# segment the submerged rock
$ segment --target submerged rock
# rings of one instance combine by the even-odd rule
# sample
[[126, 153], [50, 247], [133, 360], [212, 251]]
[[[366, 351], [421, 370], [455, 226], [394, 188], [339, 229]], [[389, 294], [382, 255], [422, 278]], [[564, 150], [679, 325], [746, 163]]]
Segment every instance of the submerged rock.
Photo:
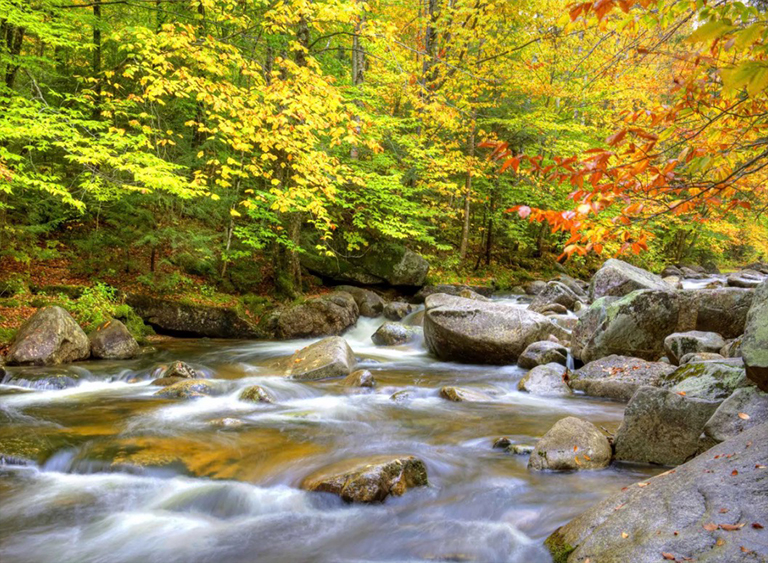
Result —
[[361, 316], [370, 317], [374, 318], [380, 316], [383, 312], [385, 304], [384, 300], [376, 293], [370, 290], [353, 286], [343, 285], [335, 288], [338, 291], [346, 292], [352, 296], [357, 304]]
[[513, 306], [490, 302], [484, 302], [441, 294], [427, 297], [424, 330], [425, 341], [429, 350], [440, 359], [464, 362], [502, 365], [515, 363], [526, 347], [534, 342], [545, 340], [551, 334], [565, 336], [565, 331], [543, 315]]
[[527, 369], [531, 369], [537, 366], [552, 363], [557, 363], [565, 366], [567, 363], [568, 349], [561, 344], [550, 341], [541, 341], [530, 344], [523, 352], [518, 359], [518, 365], [522, 368]]
[[528, 468], [535, 470], [551, 470], [562, 471], [603, 469], [610, 464], [612, 455], [611, 446], [606, 436], [593, 424], [584, 420], [574, 417], [568, 417], [558, 421], [537, 443], [528, 463]]
[[101, 325], [88, 336], [90, 344], [91, 357], [102, 359], [129, 359], [134, 357], [139, 354], [140, 349], [138, 343], [130, 333], [123, 323], [118, 320], [113, 319]]
[[716, 353], [720, 351], [725, 344], [724, 339], [718, 334], [713, 332], [693, 331], [686, 332], [677, 332], [667, 336], [664, 342], [664, 346], [667, 356], [673, 364], [679, 364], [682, 357], [688, 354], [695, 353]]
[[670, 291], [670, 287], [657, 275], [617, 259], [608, 259], [593, 277], [589, 287], [589, 296], [592, 301], [606, 296], [622, 297], [638, 290]]
[[556, 563], [584, 563], [589, 560], [595, 563], [662, 562], [666, 560], [733, 563], [755, 563], [768, 560], [768, 545], [765, 540], [765, 524], [768, 520], [768, 470], [762, 469], [768, 456], [768, 425], [761, 425], [721, 444], [682, 466], [641, 483], [625, 488], [596, 505], [553, 533], [545, 542]]
[[568, 385], [568, 370], [560, 364], [556, 363], [550, 363], [543, 365], [537, 366], [532, 369], [522, 378], [518, 384], [518, 390], [541, 396], [558, 396], [569, 395], [572, 393], [571, 389]]
[[346, 387], [351, 387], [372, 388], [376, 386], [376, 381], [372, 373], [368, 370], [357, 370], [346, 377], [342, 384]]
[[621, 401], [629, 401], [637, 389], [643, 385], [654, 386], [660, 386], [664, 377], [675, 371], [675, 367], [663, 362], [650, 362], [636, 358], [624, 356], [611, 355], [587, 364], [570, 375], [569, 385], [572, 389], [584, 392], [587, 395], [608, 398]]
[[454, 402], [487, 402], [491, 400], [489, 396], [481, 392], [474, 390], [451, 386], [445, 386], [440, 389], [439, 394], [441, 398]]
[[388, 321], [381, 325], [371, 337], [374, 344], [378, 346], [392, 346], [404, 344], [414, 340], [421, 330], [412, 327], [408, 327], [399, 323]]
[[242, 391], [239, 397], [242, 401], [258, 403], [274, 403], [274, 399], [272, 395], [262, 387], [258, 385], [254, 385], [246, 388]]
[[348, 293], [338, 291], [326, 296], [309, 299], [302, 303], [290, 307], [276, 313], [269, 323], [271, 330], [278, 339], [285, 339], [338, 335], [356, 323], [359, 316], [358, 306], [354, 298]]
[[744, 334], [741, 345], [741, 352], [745, 362], [747, 376], [763, 391], [768, 391], [768, 282], [761, 285], [755, 292], [753, 304], [749, 310]]
[[336, 336], [324, 339], [298, 351], [288, 360], [287, 376], [293, 379], [304, 380], [314, 380], [346, 376], [350, 374], [356, 365], [356, 361], [352, 350], [343, 338]]
[[301, 487], [306, 490], [331, 493], [340, 496], [344, 501], [352, 503], [369, 503], [382, 502], [389, 496], [400, 496], [412, 488], [428, 485], [426, 466], [422, 461], [412, 456], [394, 458], [382, 456], [366, 459], [344, 461], [318, 471], [310, 475], [303, 480]]
[[54, 365], [72, 362], [85, 359], [90, 355], [90, 345], [86, 335], [69, 313], [60, 307], [54, 306], [41, 309], [31, 316], [19, 329], [11, 345], [6, 357], [6, 365]]
[[210, 381], [199, 379], [186, 379], [165, 387], [154, 394], [157, 396], [174, 399], [183, 399], [198, 398], [210, 395], [214, 392], [214, 388]]

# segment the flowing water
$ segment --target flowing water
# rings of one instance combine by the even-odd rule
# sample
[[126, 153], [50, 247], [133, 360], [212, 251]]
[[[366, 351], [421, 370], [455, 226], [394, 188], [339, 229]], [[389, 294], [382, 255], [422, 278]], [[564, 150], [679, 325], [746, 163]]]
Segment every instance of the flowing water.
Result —
[[[515, 390], [524, 371], [514, 366], [500, 367], [443, 363], [428, 356], [420, 342], [389, 348], [373, 347], [370, 336], [384, 319], [363, 319], [345, 336], [364, 367], [374, 373], [378, 386], [367, 390], [344, 388], [339, 380], [306, 383], [282, 378], [277, 361], [312, 341], [244, 342], [205, 340], [164, 340], [136, 361], [89, 362], [57, 369], [9, 369], [23, 386], [0, 386], [0, 453], [7, 456], [0, 468], [0, 560], [4, 563], [107, 563], [461, 561], [530, 563], [551, 561], [541, 541], [556, 528], [624, 485], [646, 478], [657, 470], [619, 465], [603, 471], [558, 474], [528, 472], [525, 458], [491, 448], [496, 437], [507, 436], [515, 443], [532, 444], [559, 419], [573, 414], [615, 431], [622, 418], [623, 405], [586, 398], [539, 398]], [[302, 491], [297, 487], [310, 472], [337, 461], [377, 454], [411, 454], [427, 463], [430, 485], [375, 506], [348, 505], [332, 495]], [[180, 358], [215, 380], [222, 394], [188, 401], [160, 399], [150, 383], [155, 367]], [[450, 403], [437, 395], [443, 384], [479, 389], [492, 397], [487, 403]], [[276, 398], [275, 404], [253, 404], [237, 400], [242, 387], [259, 383]], [[60, 375], [54, 385], [39, 382], [40, 373]], [[239, 421], [238, 425], [221, 426], [221, 418]]]

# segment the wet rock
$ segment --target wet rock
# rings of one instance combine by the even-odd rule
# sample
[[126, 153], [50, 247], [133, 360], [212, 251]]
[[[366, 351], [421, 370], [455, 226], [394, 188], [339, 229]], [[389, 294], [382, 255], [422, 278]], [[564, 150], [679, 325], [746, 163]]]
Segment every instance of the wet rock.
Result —
[[176, 377], [163, 377], [155, 379], [151, 383], [151, 385], [156, 386], [163, 387], [167, 387], [179, 382], [186, 380], [188, 378]]
[[698, 353], [689, 353], [684, 355], [679, 361], [680, 366], [686, 365], [690, 363], [695, 363], [709, 361], [714, 361], [727, 359], [719, 353], [700, 352]]
[[569, 332], [573, 331], [578, 323], [578, 317], [562, 314], [552, 314], [551, 312], [545, 311], [543, 314], [549, 318], [557, 325]]
[[713, 401], [722, 401], [733, 393], [736, 389], [749, 385], [743, 366], [737, 361], [729, 360], [692, 363], [682, 366], [670, 374], [664, 377], [662, 381], [662, 386], [668, 388], [677, 393], [683, 393], [687, 396]]
[[575, 390], [581, 391], [590, 396], [602, 397], [626, 402], [630, 400], [640, 386], [657, 386], [661, 385], [663, 378], [675, 371], [675, 367], [663, 362], [650, 362], [635, 358], [624, 356], [611, 355], [589, 363], [570, 374], [569, 386]]
[[558, 281], [549, 281], [546, 285], [544, 290], [535, 296], [529, 307], [530, 311], [543, 312], [547, 310], [552, 310], [553, 305], [559, 305], [562, 309], [554, 312], [561, 313], [567, 313], [567, 310], [573, 309], [576, 303], [581, 301], [581, 297], [565, 284]]
[[160, 333], [175, 335], [217, 338], [254, 338], [260, 336], [259, 330], [233, 308], [229, 308], [177, 301], [145, 295], [131, 293], [126, 296], [126, 301], [142, 319]]
[[590, 301], [607, 296], [623, 297], [637, 290], [671, 291], [669, 286], [658, 276], [647, 271], [617, 259], [608, 259], [593, 277], [590, 284], [589, 291]]
[[568, 372], [565, 367], [557, 363], [550, 363], [543, 365], [537, 366], [530, 370], [520, 381], [518, 385], [518, 390], [530, 393], [534, 395], [549, 396], [557, 396], [570, 395], [572, 392], [567, 382], [568, 378]]
[[74, 387], [80, 384], [80, 377], [74, 373], [37, 373], [26, 370], [14, 370], [14, 371], [1, 374], [0, 383], [6, 385], [10, 385], [32, 389], [41, 390], [59, 390]]
[[537, 366], [552, 363], [557, 363], [565, 366], [567, 362], [568, 349], [561, 344], [549, 341], [541, 341], [530, 344], [523, 352], [518, 359], [518, 365], [522, 368], [527, 369], [531, 369]]
[[406, 326], [422, 328], [423, 327], [425, 312], [424, 310], [421, 310], [412, 315], [411, 317], [403, 321]]
[[768, 282], [761, 285], [755, 292], [753, 303], [749, 311], [746, 323], [745, 330], [741, 345], [741, 351], [746, 367], [747, 376], [763, 391], [768, 391]]
[[156, 396], [172, 399], [187, 399], [198, 398], [210, 395], [214, 392], [214, 388], [210, 381], [200, 379], [185, 379], [166, 387], [155, 393]]
[[370, 290], [353, 286], [343, 285], [335, 288], [338, 291], [346, 292], [352, 296], [358, 306], [360, 316], [362, 316], [374, 318], [380, 316], [383, 312], [385, 304], [384, 300], [376, 293]]
[[383, 309], [383, 313], [386, 318], [392, 321], [400, 321], [413, 311], [413, 306], [408, 303], [400, 301], [395, 301], [387, 304]]
[[166, 367], [161, 367], [155, 370], [161, 372], [157, 375], [161, 378], [171, 378], [192, 379], [196, 379], [200, 378], [199, 374], [187, 363], [180, 361], [175, 361]]
[[686, 332], [676, 332], [666, 337], [664, 341], [664, 347], [667, 356], [673, 364], [679, 364], [682, 357], [687, 354], [704, 352], [707, 353], [717, 353], [725, 344], [724, 339], [718, 334], [713, 332], [693, 331]]
[[545, 340], [551, 334], [565, 337], [565, 331], [543, 315], [517, 307], [496, 303], [488, 303], [440, 294], [427, 297], [424, 330], [425, 341], [430, 352], [441, 359], [472, 363], [497, 364], [501, 365], [514, 363], [527, 346], [534, 342]]
[[535, 446], [531, 445], [519, 444], [511, 444], [505, 449], [506, 453], [513, 455], [519, 455], [524, 456], [531, 455], [535, 450]]
[[627, 487], [594, 506], [552, 534], [545, 542], [556, 563], [585, 563], [588, 559], [596, 563], [661, 562], [665, 560], [734, 563], [755, 563], [768, 559], [764, 526], [768, 518], [768, 471], [754, 469], [768, 458], [768, 424], [751, 429], [725, 442], [682, 466], [636, 485]]
[[392, 395], [391, 395], [390, 399], [396, 403], [404, 403], [409, 401], [414, 398], [414, 393], [408, 389], [396, 392]]
[[245, 388], [240, 394], [239, 399], [242, 401], [257, 403], [274, 403], [274, 399], [272, 395], [262, 387], [258, 385], [254, 385]]
[[450, 386], [445, 386], [440, 389], [439, 396], [444, 399], [454, 402], [487, 402], [491, 400], [489, 396], [479, 391], [456, 387]]
[[276, 313], [270, 323], [270, 327], [277, 338], [282, 339], [290, 339], [323, 336], [337, 335], [355, 324], [359, 316], [359, 310], [355, 299], [348, 293], [338, 291], [322, 297], [312, 298]]
[[300, 487], [306, 490], [331, 493], [339, 496], [345, 501], [351, 503], [373, 503], [382, 502], [389, 496], [400, 496], [412, 488], [428, 485], [426, 466], [422, 461], [412, 456], [393, 458], [378, 456], [373, 458], [347, 461], [319, 470], [304, 479]]
[[605, 298], [595, 301], [585, 315], [580, 318], [572, 337], [573, 343], [572, 351], [575, 357], [587, 363], [612, 354], [631, 356], [654, 362], [664, 354], [663, 340], [675, 331], [678, 322], [679, 304], [675, 293], [667, 291], [638, 290], [612, 302]]
[[754, 387], [739, 388], [720, 405], [704, 427], [703, 441], [706, 445], [705, 449], [736, 436], [753, 427], [768, 422], [768, 394]]
[[535, 470], [552, 470], [559, 471], [603, 469], [610, 464], [612, 451], [608, 440], [594, 424], [575, 417], [568, 417], [558, 421], [537, 443], [528, 463], [528, 468]]
[[557, 281], [565, 285], [579, 297], [585, 300], [588, 298], [588, 291], [589, 285], [588, 283], [565, 274], [560, 274], [555, 281]]
[[511, 445], [513, 445], [512, 444], [511, 440], [507, 437], [501, 437], [495, 441], [492, 447], [495, 449], [505, 449]]
[[19, 329], [11, 345], [6, 357], [6, 365], [54, 365], [78, 361], [88, 358], [90, 352], [90, 348], [87, 336], [68, 312], [61, 308], [56, 306], [43, 308], [31, 316]]
[[719, 333], [724, 338], [735, 338], [744, 333], [746, 322], [747, 314], [752, 304], [754, 291], [741, 288], [715, 288], [717, 289], [686, 290], [679, 292], [681, 304], [681, 315], [679, 327], [675, 332], [693, 330]]
[[623, 421], [617, 432], [615, 440], [615, 456], [617, 460], [668, 465], [677, 465], [683, 463], [696, 454], [699, 444], [699, 438], [706, 423], [718, 407], [720, 403], [680, 395], [674, 391], [643, 386], [639, 388], [626, 407]]
[[129, 359], [134, 357], [139, 354], [140, 349], [138, 343], [130, 333], [123, 323], [114, 319], [103, 324], [88, 336], [90, 343], [91, 356], [100, 359]]
[[731, 273], [727, 278], [727, 285], [732, 287], [753, 288], [757, 287], [766, 280], [766, 275], [760, 272], [753, 270], [742, 270], [742, 271]]
[[368, 370], [357, 370], [345, 378], [342, 384], [346, 387], [353, 387], [372, 388], [376, 386], [376, 381], [372, 373]]
[[290, 378], [300, 380], [314, 380], [346, 376], [352, 372], [356, 364], [354, 354], [345, 340], [340, 337], [329, 337], [297, 351], [288, 361], [288, 368], [285, 374]]
[[415, 339], [420, 332], [417, 328], [412, 327], [408, 327], [402, 324], [394, 322], [386, 322], [378, 328], [371, 338], [374, 344], [378, 346], [391, 346], [405, 344]]

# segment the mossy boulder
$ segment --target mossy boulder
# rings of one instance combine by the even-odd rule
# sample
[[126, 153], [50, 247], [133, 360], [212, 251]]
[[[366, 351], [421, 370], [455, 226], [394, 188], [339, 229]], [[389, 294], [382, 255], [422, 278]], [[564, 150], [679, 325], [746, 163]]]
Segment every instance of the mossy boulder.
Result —
[[764, 282], [755, 292], [754, 300], [749, 310], [744, 334], [741, 345], [741, 351], [746, 367], [747, 376], [763, 391], [768, 391], [768, 282]]
[[739, 360], [722, 360], [718, 361], [695, 362], [684, 365], [662, 378], [661, 385], [677, 393], [682, 393], [687, 396], [713, 401], [721, 401], [725, 399], [738, 388], [749, 385], [744, 368]]
[[359, 313], [362, 316], [375, 318], [379, 316], [383, 313], [385, 302], [378, 294], [370, 290], [358, 287], [345, 285], [335, 287], [335, 291], [341, 291], [350, 294], [358, 305]]
[[405, 344], [414, 340], [422, 332], [420, 328], [416, 327], [409, 327], [400, 323], [392, 322], [386, 322], [378, 328], [371, 338], [374, 344], [378, 346], [392, 346]]
[[156, 396], [172, 399], [192, 399], [212, 395], [215, 390], [214, 386], [210, 381], [199, 379], [186, 379], [166, 387], [155, 393]]

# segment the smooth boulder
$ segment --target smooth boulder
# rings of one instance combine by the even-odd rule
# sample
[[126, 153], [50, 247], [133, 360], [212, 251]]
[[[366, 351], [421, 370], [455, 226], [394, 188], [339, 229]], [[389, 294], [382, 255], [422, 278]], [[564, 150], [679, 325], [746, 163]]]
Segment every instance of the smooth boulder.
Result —
[[323, 336], [338, 335], [356, 323], [359, 317], [359, 310], [356, 301], [349, 293], [338, 291], [326, 296], [312, 298], [279, 312], [270, 323], [275, 336], [280, 339], [291, 339]]
[[608, 296], [621, 297], [642, 289], [665, 291], [670, 291], [669, 286], [657, 275], [617, 259], [608, 259], [593, 277], [589, 287], [589, 299], [593, 300]]
[[766, 275], [757, 271], [747, 269], [727, 275], [727, 284], [732, 287], [753, 288], [757, 287], [766, 280]]
[[518, 359], [518, 365], [522, 368], [527, 369], [531, 369], [537, 366], [552, 363], [557, 363], [565, 366], [567, 363], [568, 349], [560, 343], [549, 341], [541, 341], [530, 344], [523, 352]]
[[676, 332], [666, 337], [664, 341], [664, 346], [667, 356], [672, 363], [679, 364], [684, 355], [695, 353], [718, 353], [725, 344], [725, 340], [718, 334], [713, 332], [695, 331], [689, 331], [685, 332]]
[[607, 398], [626, 402], [630, 400], [640, 386], [660, 386], [664, 377], [675, 371], [675, 367], [663, 362], [650, 362], [636, 358], [625, 356], [611, 355], [587, 364], [570, 374], [569, 384], [572, 389], [584, 392], [586, 395]]
[[431, 353], [443, 360], [471, 363], [496, 364], [502, 365], [515, 363], [527, 346], [534, 342], [545, 340], [551, 335], [564, 336], [566, 332], [543, 315], [517, 307], [493, 302], [485, 302], [440, 294], [427, 297], [424, 325], [424, 336], [427, 347]]
[[113, 319], [101, 325], [88, 336], [90, 344], [91, 357], [102, 359], [129, 359], [134, 357], [139, 354], [140, 349], [138, 343], [128, 330], [123, 323], [118, 320]]
[[747, 377], [764, 391], [768, 391], [768, 282], [764, 282], [759, 288], [755, 290], [753, 302], [748, 312], [744, 334], [741, 343], [741, 352], [746, 368]]
[[407, 343], [415, 339], [420, 332], [419, 328], [406, 326], [400, 323], [388, 321], [381, 325], [371, 337], [374, 344], [378, 346], [393, 346]]
[[70, 314], [61, 307], [54, 306], [40, 309], [28, 319], [19, 329], [11, 345], [6, 357], [6, 365], [57, 365], [87, 359], [90, 354], [90, 344], [87, 336]]
[[610, 464], [612, 455], [611, 446], [606, 436], [592, 423], [575, 417], [568, 417], [558, 421], [536, 444], [528, 463], [528, 468], [534, 470], [570, 471], [575, 470], [594, 470], [603, 469]]
[[286, 371], [286, 376], [292, 379], [303, 380], [314, 380], [346, 376], [354, 370], [356, 363], [355, 356], [344, 338], [336, 336], [324, 339], [298, 351], [288, 360], [288, 367]]
[[564, 396], [572, 394], [571, 389], [568, 384], [568, 371], [565, 367], [558, 363], [551, 363], [543, 365], [537, 366], [532, 369], [522, 378], [518, 384], [518, 390], [541, 396]]

